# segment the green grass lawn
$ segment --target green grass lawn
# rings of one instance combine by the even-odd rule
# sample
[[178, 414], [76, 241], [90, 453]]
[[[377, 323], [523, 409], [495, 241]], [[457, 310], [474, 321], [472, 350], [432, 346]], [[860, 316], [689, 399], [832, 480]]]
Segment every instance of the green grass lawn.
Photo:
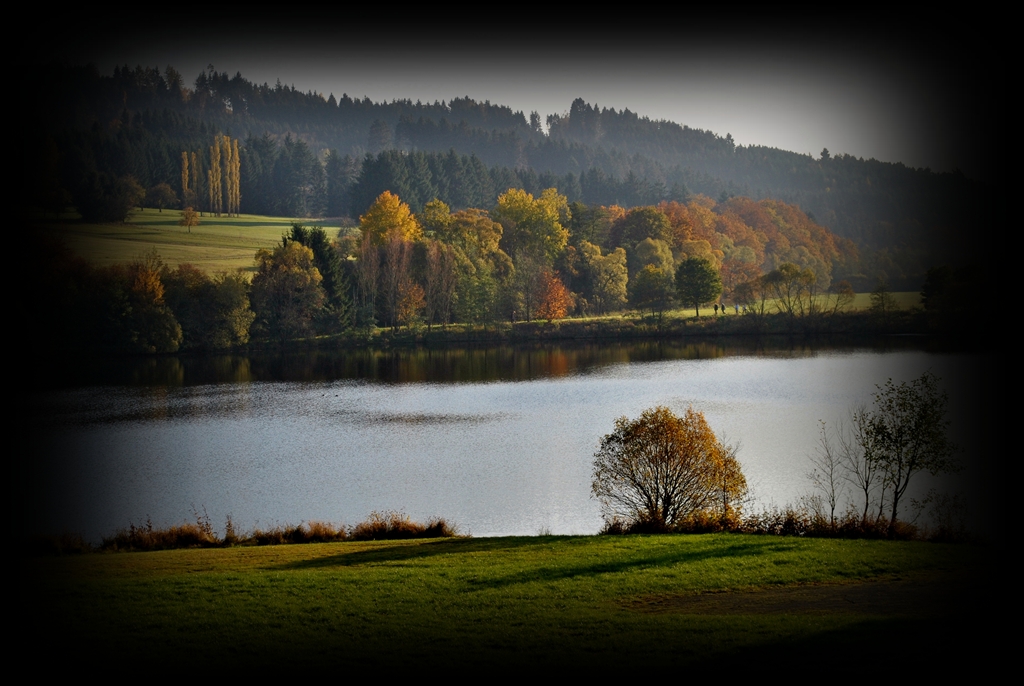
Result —
[[178, 671], [186, 668], [335, 670], [361, 666], [407, 671], [435, 668], [464, 671], [490, 665], [521, 669], [611, 671], [690, 665], [712, 669], [741, 657], [755, 664], [827, 664], [849, 653], [888, 650], [888, 642], [898, 636], [900, 652], [939, 649], [971, 629], [979, 590], [973, 583], [991, 563], [988, 549], [912, 542], [824, 540], [720, 534], [696, 536], [543, 537], [345, 543], [68, 556], [24, 559], [26, 641], [59, 649], [63, 664], [137, 666]]
[[101, 266], [128, 262], [155, 248], [165, 263], [173, 267], [186, 261], [210, 273], [240, 269], [254, 270], [254, 254], [261, 248], [271, 248], [279, 244], [283, 234], [289, 231], [294, 220], [309, 225], [309, 220], [251, 215], [235, 217], [202, 217], [200, 225], [189, 230], [178, 225], [182, 211], [146, 209], [134, 212], [126, 223], [86, 224], [79, 221], [55, 222], [41, 222], [44, 231], [60, 237], [72, 251], [94, 264]]
[[[921, 305], [921, 297], [920, 292], [915, 291], [911, 292], [892, 292], [900, 309], [910, 309]], [[871, 293], [857, 293], [853, 301], [844, 311], [869, 310], [871, 306]], [[695, 308], [690, 307], [686, 308], [677, 308], [666, 312], [665, 316], [675, 318], [691, 318], [695, 316]], [[715, 314], [712, 306], [701, 306], [701, 316], [704, 317]], [[724, 312], [725, 316], [735, 316], [736, 312], [731, 304], [725, 307]], [[768, 300], [767, 305], [767, 312], [776, 312], [775, 300]]]

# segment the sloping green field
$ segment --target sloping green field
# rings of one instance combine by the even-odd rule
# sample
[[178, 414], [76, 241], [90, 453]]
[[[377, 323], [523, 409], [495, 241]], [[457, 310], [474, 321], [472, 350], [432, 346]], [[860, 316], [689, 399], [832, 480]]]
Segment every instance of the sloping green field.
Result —
[[235, 217], [202, 217], [200, 225], [188, 230], [178, 224], [182, 211], [145, 209], [134, 213], [126, 223], [88, 224], [77, 222], [42, 222], [42, 230], [63, 240], [72, 251], [98, 266], [129, 262], [154, 248], [165, 263], [173, 267], [186, 261], [210, 273], [240, 269], [254, 270], [254, 254], [261, 248], [271, 248], [279, 244], [282, 235], [289, 231], [293, 222], [308, 224], [308, 220], [250, 215]]
[[713, 671], [788, 665], [800, 670], [831, 664], [834, 669], [854, 654], [874, 664], [919, 669], [929, 661], [970, 658], [968, 653], [951, 651], [965, 635], [977, 633], [984, 592], [975, 584], [993, 561], [987, 548], [908, 542], [826, 540], [720, 534], [695, 536], [544, 537], [370, 542], [66, 556], [23, 560], [25, 640], [59, 650], [64, 664], [185, 671], [198, 668], [333, 671], [367, 666], [385, 672], [430, 669], [465, 672], [492, 665], [514, 670], [617, 672], [695, 666]]

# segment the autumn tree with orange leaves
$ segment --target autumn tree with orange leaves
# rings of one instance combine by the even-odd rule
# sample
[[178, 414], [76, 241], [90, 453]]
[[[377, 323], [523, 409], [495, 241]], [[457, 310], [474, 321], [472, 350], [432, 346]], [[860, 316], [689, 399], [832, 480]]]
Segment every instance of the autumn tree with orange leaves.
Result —
[[538, 319], [545, 319], [549, 321], [565, 318], [574, 303], [572, 295], [559, 278], [548, 270], [542, 274], [542, 283], [539, 297], [537, 303], [535, 314]]
[[615, 430], [602, 438], [599, 450], [595, 455], [592, 494], [600, 501], [606, 525], [653, 530], [670, 530], [695, 516], [711, 514], [724, 518], [734, 514], [746, 489], [746, 482], [733, 450], [718, 440], [702, 413], [690, 407], [681, 418], [667, 408], [659, 406], [646, 410], [635, 421], [622, 416], [615, 423]]

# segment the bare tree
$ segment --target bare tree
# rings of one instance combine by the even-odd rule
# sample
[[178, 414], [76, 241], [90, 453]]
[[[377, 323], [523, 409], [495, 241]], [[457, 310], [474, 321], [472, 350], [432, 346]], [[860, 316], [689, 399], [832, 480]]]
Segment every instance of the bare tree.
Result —
[[425, 315], [429, 326], [436, 317], [444, 327], [450, 322], [453, 300], [458, 279], [458, 273], [454, 248], [438, 242], [432, 242], [428, 247], [426, 255], [427, 260], [425, 298], [426, 310]]
[[397, 330], [402, 318], [400, 316], [406, 308], [402, 306], [403, 297], [410, 292], [410, 277], [409, 272], [411, 257], [411, 243], [405, 240], [400, 231], [390, 231], [384, 250], [383, 267], [381, 277], [388, 320], [393, 330]]
[[829, 507], [829, 522], [832, 529], [836, 528], [836, 510], [845, 492], [844, 481], [846, 476], [843, 463], [842, 437], [838, 445], [830, 438], [826, 422], [820, 420], [820, 429], [819, 444], [811, 460], [813, 467], [812, 471], [808, 473], [808, 477], [823, 500]]
[[849, 423], [838, 422], [836, 433], [846, 481], [863, 497], [863, 506], [861, 516], [862, 525], [866, 525], [874, 501], [878, 508], [877, 517], [881, 517], [884, 510], [885, 500], [885, 484], [882, 471], [877, 463], [867, 459], [871, 437], [868, 431], [871, 416], [863, 405], [850, 412]]
[[378, 249], [374, 244], [370, 235], [366, 234], [363, 239], [360, 250], [357, 271], [357, 279], [361, 300], [362, 317], [368, 325], [374, 324], [376, 319], [376, 301], [379, 283], [380, 261]]

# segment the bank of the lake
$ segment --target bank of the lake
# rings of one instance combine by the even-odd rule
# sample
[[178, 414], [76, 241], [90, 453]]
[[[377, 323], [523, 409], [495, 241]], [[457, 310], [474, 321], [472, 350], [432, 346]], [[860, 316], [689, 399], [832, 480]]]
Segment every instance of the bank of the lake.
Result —
[[[426, 346], [434, 348], [473, 345], [527, 345], [535, 343], [579, 342], [602, 343], [656, 340], [701, 342], [708, 341], [773, 337], [783, 336], [803, 339], [856, 338], [901, 335], [927, 336], [943, 333], [939, 344], [950, 341], [948, 333], [936, 331], [922, 310], [902, 310], [883, 317], [862, 311], [800, 317], [776, 313], [760, 315], [750, 313], [694, 316], [675, 311], [659, 319], [625, 314], [602, 317], [568, 318], [558, 320], [492, 324], [488, 325], [454, 324], [449, 326], [355, 329], [342, 334], [314, 339], [289, 341], [254, 339], [246, 349], [278, 349], [320, 347], [356, 348]], [[959, 337], [953, 337], [953, 344], [960, 344]]]
[[50, 669], [80, 670], [86, 665], [193, 672], [197, 669], [263, 671], [267, 669], [333, 671], [365, 667], [404, 671], [441, 668], [463, 672], [491, 665], [521, 670], [628, 672], [686, 666], [714, 671], [761, 670], [769, 666], [801, 670], [847, 663], [853, 654], [866, 665], [915, 674], [974, 660], [972, 645], [985, 645], [986, 622], [980, 616], [996, 589], [978, 582], [995, 563], [989, 548], [911, 542], [830, 540], [720, 534], [696, 536], [534, 537], [325, 544], [67, 556], [21, 560], [21, 571], [30, 596], [22, 606], [26, 645], [59, 646], [60, 658]]

